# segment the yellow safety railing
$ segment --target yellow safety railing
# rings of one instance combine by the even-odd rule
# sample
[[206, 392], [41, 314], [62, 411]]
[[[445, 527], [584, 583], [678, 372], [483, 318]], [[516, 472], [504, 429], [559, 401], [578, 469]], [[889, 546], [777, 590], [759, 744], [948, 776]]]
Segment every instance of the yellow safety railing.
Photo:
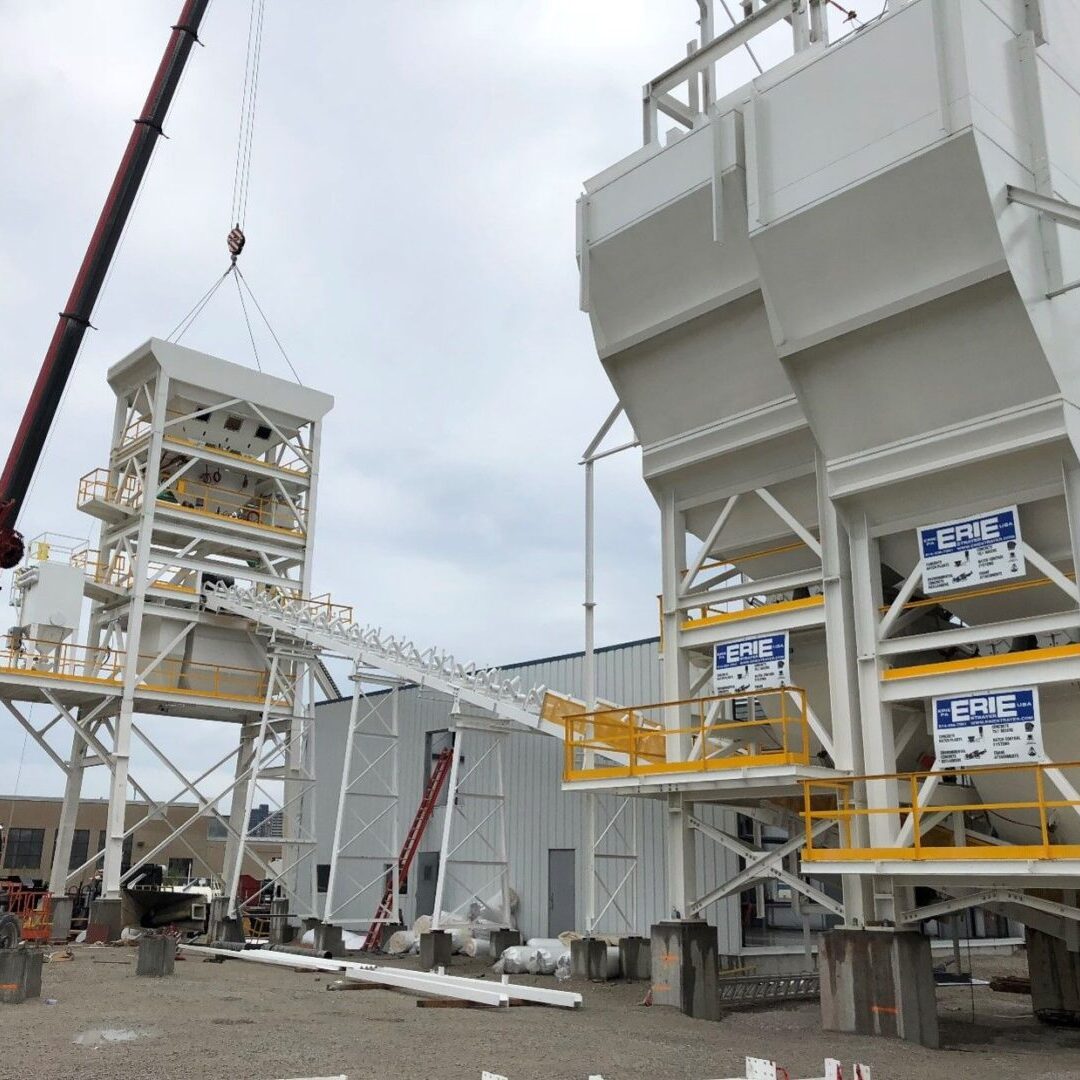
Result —
[[324, 614], [332, 620], [340, 620], [350, 623], [354, 621], [354, 610], [352, 606], [333, 602], [328, 592], [300, 601], [317, 609], [320, 614]]
[[99, 683], [115, 683], [121, 676], [123, 654], [109, 649], [65, 643], [60, 644], [32, 639], [20, 639], [11, 634], [0, 651], [0, 671], [10, 674], [50, 675], [57, 678]]
[[[776, 689], [721, 695], [626, 708], [607, 708], [591, 712], [569, 714], [565, 717], [564, 778], [566, 782], [670, 773], [696, 773], [768, 766], [808, 764], [810, 759], [810, 732], [805, 691], [794, 686]], [[694, 722], [682, 726], [666, 727], [664, 714], [689, 712]], [[733, 714], [744, 707], [750, 719], [718, 719], [725, 712]], [[766, 715], [757, 716], [758, 706]]]
[[805, 608], [824, 606], [824, 598], [821, 593], [808, 596], [778, 601], [757, 603], [750, 602], [744, 607], [731, 610], [710, 606], [697, 609], [699, 614], [693, 617], [688, 617], [682, 624], [682, 629], [687, 630], [710, 626], [725, 622], [737, 621], [782, 612], [790, 612]]
[[[990, 586], [964, 589], [945, 594], [940, 594], [925, 598], [921, 597], [909, 601], [901, 606], [900, 611], [908, 611], [939, 606], [946, 606], [952, 602], [962, 601], [1023, 591], [1034, 588], [1041, 588], [1058, 584], [1047, 577], [1039, 577], [1030, 579], [1003, 583]], [[1063, 575], [1072, 580], [1076, 580], [1076, 573], [1070, 570], [1062, 570]], [[884, 604], [878, 608], [882, 615], [890, 610], [890, 605]]]
[[[289, 458], [281, 461], [270, 461], [264, 456], [245, 454], [233, 449], [181, 435], [179, 424], [185, 417], [191, 420], [197, 420], [197, 414], [173, 409], [166, 412], [167, 421], [163, 434], [164, 441], [199, 449], [205, 449], [227, 455], [232, 458], [300, 476], [307, 476], [310, 472], [308, 465], [301, 459], [294, 448], [286, 443], [284, 449]], [[118, 446], [122, 448], [149, 436], [153, 429], [152, 421], [146, 416], [137, 416], [127, 426], [122, 434]], [[262, 424], [257, 418], [244, 416], [254, 422]], [[274, 445], [275, 450], [281, 449], [283, 444], [279, 442]]]
[[136, 509], [141, 503], [142, 495], [141, 484], [133, 477], [128, 474], [120, 484], [113, 483], [108, 468], [97, 468], [80, 478], [77, 499], [77, 507], [81, 509], [93, 501], [103, 501], [127, 509]]
[[[1053, 814], [1057, 811], [1077, 812], [1080, 800], [1050, 796], [1056, 789], [1046, 771], [1080, 769], [1080, 762], [1060, 763], [1030, 763], [804, 781], [803, 815], [806, 833], [803, 861], [848, 862], [889, 860], [910, 861], [1069, 859], [1080, 858], [1080, 844], [1054, 843]], [[1008, 819], [1008, 827], [1031, 834], [1032, 843], [1003, 842], [984, 831], [969, 827], [967, 816], [960, 843], [949, 819], [951, 814], [1002, 816]], [[988, 801], [978, 795], [978, 781], [994, 775], [1028, 786], [1030, 797]], [[890, 815], [908, 843], [897, 842], [888, 846], [868, 846], [857, 839], [867, 834], [869, 818]], [[897, 795], [885, 805], [867, 806], [867, 784], [873, 791], [890, 784]], [[825, 832], [826, 843], [815, 843], [813, 830], [822, 821], [835, 823], [838, 829]], [[937, 788], [925, 805], [919, 806], [920, 790], [929, 780], [936, 780]]]
[[256, 465], [299, 477], [305, 477], [310, 474], [310, 470], [295, 453], [286, 461], [280, 462], [269, 461], [265, 458], [247, 454], [228, 448], [195, 440], [166, 431], [163, 443], [212, 451], [237, 461]]
[[[295, 510], [283, 499], [275, 495], [263, 495], [232, 491], [215, 485], [198, 482], [182, 477], [156, 499], [159, 506], [167, 506], [192, 513], [236, 521], [263, 529], [303, 536], [306, 530], [306, 512], [301, 504]], [[80, 479], [77, 505], [81, 509], [93, 501], [102, 501], [127, 509], [137, 509], [142, 499], [141, 484], [129, 475], [119, 486], [113, 482], [107, 469], [99, 467]]]
[[71, 565], [81, 569], [95, 583], [115, 586], [121, 588], [129, 588], [133, 580], [126, 555], [119, 554], [111, 561], [103, 561], [98, 551], [84, 547], [72, 553], [70, 560]]
[[[96, 583], [129, 590], [135, 580], [126, 555], [118, 553], [111, 561], [104, 561], [97, 550], [82, 548], [72, 554], [70, 560], [71, 565], [84, 570], [85, 575]], [[166, 580], [152, 580], [147, 587], [191, 594], [195, 593], [195, 586]], [[150, 563], [148, 570], [151, 579], [166, 567], [165, 562]]]
[[[723, 622], [744, 619], [767, 613], [821, 605], [825, 602], [823, 596], [817, 595], [777, 601], [764, 601], [758, 604], [749, 599], [745, 607], [730, 609], [726, 606], [709, 604], [687, 609], [684, 620], [681, 624], [683, 629], [693, 629]], [[806, 548], [806, 543], [801, 540], [732, 556], [718, 555], [704, 562], [700, 569], [701, 573], [711, 570], [731, 568], [739, 569], [746, 563], [770, 556], [786, 554]], [[657, 597], [661, 602], [660, 618], [662, 639], [663, 633], [662, 625], [663, 621], [662, 598]], [[768, 585], [767, 580], [762, 583], [765, 589]], [[686, 574], [686, 567], [679, 573]]]
[[237, 520], [266, 529], [303, 535], [305, 527], [305, 512], [301, 505], [294, 511], [285, 500], [275, 495], [263, 495], [232, 491], [215, 485], [190, 480], [184, 476], [158, 497], [158, 505], [174, 505], [181, 509], [222, 518]]
[[[26, 639], [20, 640], [10, 638], [0, 650], [0, 673], [36, 675], [96, 684], [117, 684], [122, 680], [125, 653], [107, 648]], [[150, 691], [169, 692], [254, 703], [264, 701], [268, 683], [268, 670], [164, 658], [145, 674], [138, 686]], [[289, 705], [292, 695], [284, 686], [271, 694], [271, 704]], [[155, 659], [152, 655], [139, 654], [147, 670]]]
[[[261, 701], [265, 698], [269, 673], [264, 669], [255, 669], [182, 660], [166, 659], [159, 663], [143, 677], [139, 685], [153, 691], [173, 692], [206, 697], [251, 702]], [[273, 704], [288, 704], [289, 695], [280, 691], [270, 697]], [[145, 659], [148, 667], [153, 658], [140, 654], [140, 659]]]

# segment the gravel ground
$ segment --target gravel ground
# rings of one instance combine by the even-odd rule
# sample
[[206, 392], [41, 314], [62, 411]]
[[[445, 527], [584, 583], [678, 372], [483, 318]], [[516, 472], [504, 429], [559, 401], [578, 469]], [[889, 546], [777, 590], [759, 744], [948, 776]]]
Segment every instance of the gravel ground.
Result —
[[[973, 1024], [970, 988], [938, 989], [945, 1050], [931, 1051], [896, 1041], [821, 1033], [817, 1003], [728, 1013], [719, 1023], [690, 1020], [672, 1009], [640, 1006], [643, 984], [562, 984], [583, 993], [586, 1006], [575, 1012], [537, 1008], [500, 1010], [418, 1009], [412, 996], [381, 990], [326, 992], [333, 977], [231, 961], [219, 965], [192, 958], [177, 963], [175, 976], [160, 980], [135, 978], [133, 948], [74, 948], [75, 961], [45, 965], [41, 1000], [0, 1008], [0, 1076], [5, 1080], [124, 1080], [128, 1078], [263, 1080], [345, 1073], [352, 1080], [477, 1080], [484, 1068], [513, 1080], [583, 1080], [598, 1072], [608, 1080], [693, 1080], [740, 1075], [745, 1054], [774, 1057], [796, 1077], [819, 1076], [826, 1054], [871, 1064], [875, 1080], [1080, 1080], [1080, 1031], [1043, 1028], [1033, 1020], [1029, 998], [975, 988]], [[984, 972], [1023, 973], [1024, 959], [989, 957], [976, 961]], [[480, 975], [483, 965], [461, 962], [454, 972]], [[102, 1030], [137, 1036], [126, 1041], [108, 1041]]]

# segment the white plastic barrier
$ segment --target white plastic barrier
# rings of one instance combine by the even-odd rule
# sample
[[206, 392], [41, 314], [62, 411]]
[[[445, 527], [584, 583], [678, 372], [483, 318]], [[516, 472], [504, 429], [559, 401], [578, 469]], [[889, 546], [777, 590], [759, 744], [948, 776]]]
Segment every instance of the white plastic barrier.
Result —
[[[771, 1060], [748, 1057], [745, 1060], [746, 1071], [744, 1076], [726, 1080], [795, 1080], [788, 1070]], [[847, 1072], [839, 1060], [828, 1058], [824, 1064], [825, 1073], [824, 1077], [805, 1078], [805, 1080], [872, 1080], [871, 1071], [868, 1066], [858, 1063], [853, 1064], [851, 1072]], [[480, 1080], [509, 1080], [509, 1077], [483, 1070]], [[587, 1080], [605, 1080], [600, 1074], [590, 1074]]]
[[[795, 1080], [789, 1070], [768, 1059], [746, 1057], [745, 1062], [746, 1071], [745, 1076], [736, 1078], [727, 1078], [727, 1080]], [[851, 1072], [847, 1072], [839, 1059], [827, 1058], [824, 1063], [824, 1077], [805, 1078], [805, 1080], [872, 1080], [871, 1071], [868, 1066], [858, 1063], [853, 1064]]]

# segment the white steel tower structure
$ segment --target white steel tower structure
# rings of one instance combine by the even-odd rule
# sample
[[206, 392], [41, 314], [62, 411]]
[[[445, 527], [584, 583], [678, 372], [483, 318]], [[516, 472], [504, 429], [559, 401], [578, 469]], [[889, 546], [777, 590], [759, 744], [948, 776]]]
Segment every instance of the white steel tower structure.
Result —
[[[87, 645], [42, 646], [23, 629], [0, 670], [8, 696], [47, 701], [74, 727], [63, 807], [50, 880], [54, 893], [61, 893], [68, 878], [72, 837], [85, 768], [98, 764], [110, 770], [108, 826], [103, 861], [103, 892], [95, 920], [106, 936], [117, 931], [122, 886], [161, 850], [159, 844], [122, 869], [125, 842], [138, 827], [125, 822], [129, 785], [149, 801], [148, 819], [170, 800], [150, 799], [129, 769], [133, 744], [140, 744], [180, 785], [175, 798], [195, 799], [201, 811], [183, 827], [215, 817], [227, 832], [224, 866], [216, 868], [234, 897], [245, 852], [289, 899], [294, 915], [314, 915], [315, 871], [310, 832], [311, 726], [316, 679], [325, 678], [310, 649], [279, 645], [273, 633], [255, 634], [245, 620], [206, 609], [203, 590], [217, 582], [238, 582], [291, 599], [309, 596], [321, 424], [333, 401], [325, 394], [153, 338], [111, 369], [107, 378], [117, 398], [108, 464], [81, 478], [78, 507], [100, 521], [97, 549], [74, 552], [69, 561], [83, 572], [91, 604]], [[187, 719], [232, 723], [238, 747], [199, 778], [189, 778], [148, 735], [139, 714], [174, 717], [178, 730]], [[281, 867], [273, 870], [247, 848], [250, 813], [256, 790], [280, 804], [284, 852]], [[200, 786], [206, 776], [235, 758], [233, 783], [209, 793]], [[24, 575], [24, 607], [41, 583]], [[217, 808], [222, 800], [232, 801], [227, 819]], [[30, 726], [41, 743], [47, 730]]]
[[[828, 1024], [937, 1041], [928, 949], [907, 927], [976, 905], [1025, 921], [1037, 965], [1057, 971], [1049, 989], [1036, 980], [1036, 1009], [1060, 1013], [1080, 985], [1076, 891], [1080, 884], [1080, 745], [1072, 728], [1080, 631], [1080, 537], [1076, 370], [1080, 320], [1080, 10], [1067, 0], [891, 0], [879, 16], [830, 44], [826, 5], [812, 0], [753, 0], [732, 28], [716, 35], [709, 0], [700, 0], [702, 43], [644, 87], [644, 147], [587, 183], [578, 218], [582, 292], [605, 367], [643, 446], [646, 479], [662, 507], [665, 697], [653, 715], [604, 712], [579, 719], [585, 765], [572, 780], [646, 786], [645, 775], [680, 771], [667, 869], [674, 899], [690, 893], [684, 802], [718, 783], [704, 774], [709, 760], [738, 753], [736, 733], [717, 729], [714, 703], [670, 704], [705, 695], [708, 672], [695, 677], [695, 649], [715, 648], [716, 679], [731, 676], [729, 642], [758, 664], [740, 669], [745, 740], [776, 713], [760, 712], [752, 692], [771, 682], [805, 689], [811, 759], [780, 765], [788, 739], [739, 773], [744, 798], [762, 794], [779, 808], [797, 791], [804, 819], [802, 871], [845, 876], [845, 928], [825, 950], [831, 976], [823, 1004]], [[790, 57], [745, 85], [717, 94], [725, 57], [777, 30], [791, 33]], [[860, 953], [896, 975], [871, 1016]], [[937, 891], [934, 905], [915, 905], [914, 884]], [[765, 657], [759, 639], [777, 633], [788, 642]], [[834, 775], [811, 776], [820, 748]], [[661, 136], [661, 114], [677, 126]], [[686, 532], [702, 541], [687, 553]]]
[[[838, 670], [854, 670], [848, 581], [838, 569], [845, 553], [834, 513], [823, 491], [817, 450], [807, 419], [773, 346], [767, 301], [748, 235], [742, 118], [731, 108], [718, 111], [711, 80], [694, 73], [687, 105], [678, 108], [666, 85], [655, 93], [662, 110], [685, 119], [690, 130], [661, 145], [655, 130], [655, 102], [646, 107], [647, 144], [641, 151], [589, 181], [579, 205], [578, 247], [584, 308], [590, 317], [602, 362], [643, 450], [644, 475], [661, 512], [663, 702], [627, 710], [605, 709], [569, 720], [568, 737], [579, 757], [567, 769], [568, 787], [661, 795], [668, 801], [667, 881], [669, 910], [689, 919], [771, 877], [790, 886], [818, 911], [842, 915], [840, 899], [790, 871], [793, 852], [801, 845], [801, 781], [814, 776], [827, 781], [858, 764], [852, 681], [828, 680], [827, 656]], [[717, 803], [750, 818], [758, 842], [762, 827], [786, 828], [793, 842], [770, 852], [737, 836], [732, 814], [725, 828], [705, 822], [696, 807]], [[707, 880], [695, 864], [700, 843], [716, 843], [746, 860], [746, 870], [730, 881]], [[812, 4], [793, 18], [797, 48], [824, 48], [823, 5]], [[705, 18], [702, 46], [711, 43]]]

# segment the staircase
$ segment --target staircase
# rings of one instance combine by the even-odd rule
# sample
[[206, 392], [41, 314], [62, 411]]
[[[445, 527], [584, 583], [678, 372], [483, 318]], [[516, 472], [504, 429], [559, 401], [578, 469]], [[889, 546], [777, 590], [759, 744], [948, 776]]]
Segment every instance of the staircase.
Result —
[[[432, 816], [442, 789], [450, 772], [455, 752], [454, 748], [445, 748], [438, 756], [424, 789], [421, 800], [398, 857], [398, 881], [404, 884], [428, 824]], [[390, 875], [384, 893], [375, 913], [362, 947], [364, 951], [374, 951], [379, 945], [383, 927], [392, 920], [396, 901], [394, 875]]]

